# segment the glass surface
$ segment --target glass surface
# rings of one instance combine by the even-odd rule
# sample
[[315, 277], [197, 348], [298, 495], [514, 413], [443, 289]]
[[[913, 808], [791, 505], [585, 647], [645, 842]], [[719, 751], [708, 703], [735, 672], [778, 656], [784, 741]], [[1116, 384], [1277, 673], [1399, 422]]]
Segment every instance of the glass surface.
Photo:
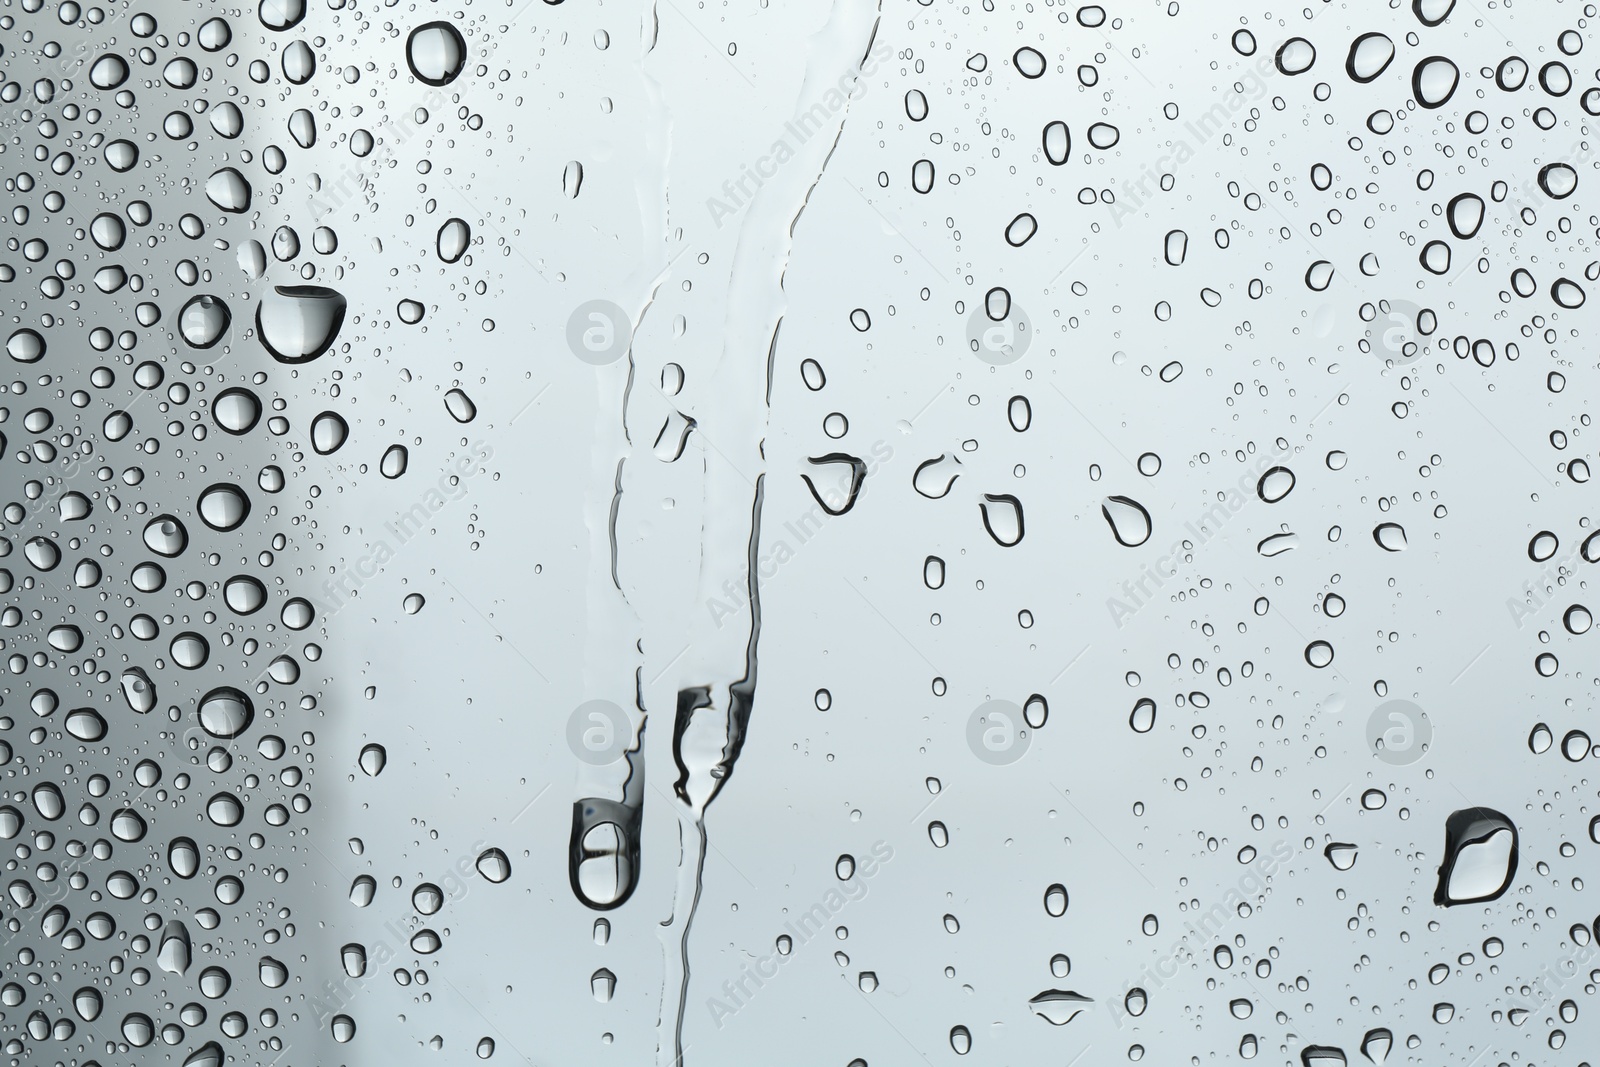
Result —
[[1262, 9], [1185, 0], [1097, 5], [967, 2], [493, 2], [0, 0], [1, 311], [0, 558], [0, 1055], [24, 1065], [801, 1065], [1229, 1063], [1578, 1067], [1595, 1056], [1597, 813], [1592, 565], [1600, 559], [1591, 471], [1597, 236], [1595, 5], [1438, 0]]

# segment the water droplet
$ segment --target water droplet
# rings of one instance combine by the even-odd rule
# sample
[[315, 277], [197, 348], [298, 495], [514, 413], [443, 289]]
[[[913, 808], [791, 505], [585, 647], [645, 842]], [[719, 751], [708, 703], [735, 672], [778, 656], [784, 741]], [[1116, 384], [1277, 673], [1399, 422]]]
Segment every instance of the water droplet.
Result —
[[344, 320], [347, 304], [345, 297], [337, 291], [321, 286], [298, 285], [294, 286], [275, 286], [270, 293], [264, 294], [258, 305], [255, 318], [258, 337], [271, 356], [279, 362], [292, 365], [311, 361], [322, 355], [331, 347]]
[[188, 970], [192, 958], [190, 937], [187, 929], [181, 921], [171, 920], [165, 925], [158, 950], [157, 963], [161, 970], [182, 976]]
[[477, 411], [475, 403], [460, 388], [453, 388], [445, 394], [444, 400], [447, 412], [459, 423], [469, 423], [476, 417]]
[[1296, 483], [1295, 475], [1288, 467], [1274, 466], [1263, 474], [1257, 483], [1257, 492], [1260, 499], [1267, 503], [1276, 503], [1284, 499], [1293, 489]]
[[1503, 814], [1493, 809], [1478, 807], [1456, 810], [1446, 820], [1444, 857], [1434, 898], [1435, 905], [1449, 906], [1496, 900], [1509, 888], [1517, 868], [1518, 833], [1514, 824]]
[[1364, 1035], [1360, 1048], [1361, 1054], [1377, 1067], [1382, 1067], [1392, 1046], [1393, 1034], [1389, 1029], [1380, 1027], [1370, 1030]]
[[386, 764], [387, 756], [386, 749], [381, 745], [373, 743], [365, 745], [361, 750], [358, 759], [359, 765], [364, 773], [371, 777], [377, 777], [383, 770]]
[[349, 425], [341, 415], [332, 411], [324, 411], [315, 416], [312, 423], [310, 435], [312, 448], [318, 455], [328, 455], [338, 450], [349, 437]]
[[1340, 871], [1348, 871], [1354, 866], [1358, 853], [1357, 846], [1353, 844], [1336, 842], [1328, 845], [1323, 851], [1333, 868]]
[[1431, 56], [1420, 61], [1414, 69], [1412, 77], [1412, 94], [1420, 106], [1427, 109], [1438, 109], [1450, 100], [1459, 82], [1459, 70], [1454, 62], [1443, 56]]
[[1007, 494], [984, 494], [979, 504], [984, 528], [995, 542], [1003, 547], [1015, 547], [1024, 538], [1025, 526], [1023, 507], [1018, 497]]
[[203, 729], [212, 736], [224, 740], [230, 740], [243, 734], [253, 722], [254, 708], [248, 696], [239, 689], [229, 686], [223, 686], [211, 690], [202, 697], [198, 706], [198, 718]]
[[1043, 900], [1046, 913], [1052, 917], [1060, 917], [1065, 914], [1068, 906], [1068, 894], [1066, 888], [1060, 883], [1054, 883], [1046, 889]]
[[1152, 523], [1150, 515], [1143, 505], [1127, 496], [1114, 495], [1104, 498], [1101, 508], [1102, 515], [1109, 526], [1117, 543], [1125, 547], [1137, 547], [1145, 543], [1152, 535]]
[[213, 530], [221, 532], [232, 531], [242, 525], [250, 514], [250, 500], [243, 490], [236, 486], [220, 482], [207, 488], [200, 495], [196, 509], [204, 523]]
[[1280, 72], [1290, 76], [1302, 74], [1312, 68], [1316, 60], [1316, 52], [1311, 42], [1302, 37], [1294, 37], [1286, 41], [1279, 49], [1275, 56], [1275, 64]]
[[1389, 552], [1401, 552], [1407, 548], [1407, 539], [1404, 529], [1398, 523], [1386, 522], [1377, 526], [1373, 532], [1373, 538], [1380, 547]]
[[436, 238], [436, 252], [442, 262], [455, 263], [462, 257], [470, 245], [471, 239], [471, 231], [469, 226], [462, 218], [449, 218], [439, 229]]
[[411, 72], [421, 81], [432, 86], [447, 85], [458, 77], [465, 65], [467, 54], [466, 44], [460, 32], [450, 22], [437, 21], [424, 24], [411, 31], [406, 43], [406, 59]]
[[180, 879], [188, 879], [194, 877], [199, 868], [199, 854], [197, 845], [191, 838], [181, 836], [175, 838], [168, 844], [167, 861], [173, 873]]
[[248, 210], [251, 200], [252, 190], [249, 182], [239, 171], [231, 167], [224, 167], [214, 172], [207, 180], [204, 193], [214, 206], [226, 212], [239, 214]]
[[268, 988], [281, 988], [288, 980], [288, 968], [280, 961], [270, 956], [263, 956], [258, 962], [258, 974], [262, 985]]
[[491, 847], [481, 852], [476, 861], [476, 870], [492, 883], [503, 883], [511, 876], [511, 865], [509, 859], [501, 849]]
[[1093, 999], [1071, 990], [1049, 989], [1036, 994], [1029, 1001], [1029, 1007], [1037, 1015], [1052, 1025], [1064, 1026], [1093, 1005]]
[[1049, 163], [1056, 166], [1064, 165], [1069, 159], [1071, 147], [1071, 137], [1069, 129], [1065, 122], [1057, 120], [1049, 123], [1043, 128], [1042, 141], [1042, 148]]
[[144, 543], [152, 552], [165, 557], [177, 557], [184, 552], [188, 544], [188, 537], [186, 529], [180, 520], [169, 514], [164, 514], [150, 520], [145, 526], [143, 532]]

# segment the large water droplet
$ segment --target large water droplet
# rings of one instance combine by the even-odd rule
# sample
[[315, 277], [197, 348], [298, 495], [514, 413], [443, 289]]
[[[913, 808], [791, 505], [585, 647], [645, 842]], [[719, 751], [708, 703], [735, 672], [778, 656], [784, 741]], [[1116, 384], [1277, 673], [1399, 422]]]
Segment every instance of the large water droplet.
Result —
[[1459, 70], [1454, 62], [1443, 56], [1431, 56], [1420, 61], [1414, 69], [1412, 77], [1412, 93], [1418, 104], [1424, 108], [1435, 109], [1442, 107], [1452, 96], [1459, 81]]
[[639, 864], [638, 817], [634, 809], [613, 801], [592, 798], [574, 803], [569, 866], [569, 882], [577, 898], [588, 907], [598, 910], [615, 908], [627, 900], [636, 885]]
[[242, 525], [250, 514], [250, 500], [243, 490], [236, 486], [219, 482], [202, 491], [197, 504], [197, 511], [204, 523], [212, 529], [221, 532], [232, 531]]
[[345, 419], [334, 411], [324, 411], [315, 416], [312, 423], [310, 436], [312, 449], [319, 455], [328, 455], [338, 450], [348, 438], [349, 426]]
[[209, 295], [198, 295], [186, 302], [180, 311], [178, 319], [179, 330], [186, 343], [194, 348], [205, 349], [212, 347], [226, 334], [231, 323], [231, 313], [227, 305], [219, 298]]
[[1034, 1013], [1054, 1026], [1061, 1026], [1068, 1023], [1093, 1005], [1093, 999], [1071, 990], [1049, 989], [1037, 994], [1029, 1000], [1029, 1007]]
[[1476, 807], [1455, 811], [1447, 818], [1444, 856], [1434, 897], [1435, 905], [1450, 906], [1495, 900], [1509, 888], [1517, 868], [1518, 831], [1512, 821], [1501, 813], [1490, 808]]
[[1110, 527], [1117, 542], [1125, 547], [1137, 547], [1146, 542], [1152, 534], [1152, 523], [1150, 515], [1143, 505], [1126, 496], [1114, 495], [1105, 498], [1101, 508], [1103, 516]]
[[236, 738], [246, 731], [253, 721], [254, 711], [250, 698], [242, 691], [231, 686], [223, 686], [211, 690], [202, 697], [198, 706], [198, 715], [201, 726], [212, 736], [224, 740]]
[[1384, 72], [1392, 61], [1396, 51], [1393, 41], [1382, 32], [1368, 32], [1361, 35], [1352, 42], [1346, 62], [1346, 70], [1349, 77], [1359, 83], [1371, 82]]
[[231, 167], [224, 167], [214, 172], [207, 180], [205, 187], [205, 195], [216, 207], [226, 212], [238, 214], [246, 211], [250, 205], [252, 193], [250, 183], [239, 171]]
[[188, 545], [188, 537], [186, 529], [180, 520], [168, 513], [151, 519], [146, 525], [143, 531], [143, 539], [146, 546], [153, 552], [169, 558], [181, 555]]
[[1018, 498], [1009, 494], [984, 494], [979, 503], [981, 516], [984, 527], [994, 541], [1003, 547], [1014, 547], [1023, 539], [1025, 532], [1025, 518], [1022, 504]]
[[364, 773], [371, 777], [376, 777], [381, 774], [386, 764], [387, 758], [386, 750], [381, 744], [371, 743], [366, 745], [361, 749], [358, 759], [358, 763]]
[[1404, 529], [1398, 523], [1386, 522], [1377, 526], [1372, 533], [1376, 543], [1385, 550], [1391, 552], [1400, 552], [1405, 550], [1407, 546], [1407, 539]]
[[271, 293], [265, 294], [258, 305], [255, 318], [258, 335], [263, 345], [278, 363], [297, 364], [315, 360], [331, 347], [344, 320], [347, 304], [345, 296], [321, 285], [275, 286]]
[[158, 951], [157, 962], [161, 970], [182, 976], [188, 970], [192, 958], [190, 937], [187, 929], [181, 921], [171, 920], [165, 926]]
[[458, 77], [465, 64], [467, 49], [461, 33], [450, 22], [436, 21], [422, 25], [411, 31], [406, 43], [406, 59], [413, 75], [428, 85], [437, 86], [447, 85]]

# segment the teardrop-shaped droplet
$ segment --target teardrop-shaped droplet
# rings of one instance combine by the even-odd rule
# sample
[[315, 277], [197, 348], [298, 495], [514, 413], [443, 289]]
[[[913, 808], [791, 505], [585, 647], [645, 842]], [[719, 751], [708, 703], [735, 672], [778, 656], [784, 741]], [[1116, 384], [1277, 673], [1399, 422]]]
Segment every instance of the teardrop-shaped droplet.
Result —
[[1400, 552], [1405, 550], [1407, 546], [1407, 539], [1404, 529], [1398, 523], [1386, 522], [1377, 526], [1372, 533], [1376, 543], [1385, 550], [1391, 552]]
[[1336, 870], [1347, 871], [1353, 867], [1357, 859], [1358, 849], [1355, 844], [1335, 842], [1329, 844], [1324, 850], [1325, 856]]
[[182, 1063], [182, 1067], [223, 1067], [225, 1059], [224, 1051], [217, 1041], [208, 1041], [188, 1056]]
[[181, 921], [171, 920], [165, 926], [158, 951], [157, 962], [161, 970], [178, 975], [186, 974], [191, 962], [191, 944], [188, 930]]
[[1143, 505], [1127, 496], [1116, 495], [1106, 497], [1102, 503], [1101, 511], [1117, 542], [1124, 547], [1139, 547], [1151, 537], [1152, 523], [1150, 515]]
[[84, 987], [74, 992], [72, 999], [74, 1009], [81, 1020], [91, 1022], [97, 1019], [102, 1012], [104, 1002], [102, 994], [92, 987]]
[[386, 764], [387, 754], [383, 746], [372, 742], [362, 748], [358, 758], [359, 765], [364, 773], [371, 777], [377, 777], [383, 770]]
[[801, 477], [814, 498], [827, 514], [834, 516], [846, 514], [855, 506], [867, 473], [867, 465], [863, 459], [844, 453], [831, 453], [806, 459], [818, 477], [814, 481], [810, 473], [802, 473]]
[[1003, 547], [1014, 547], [1021, 542], [1025, 534], [1025, 517], [1022, 503], [1016, 496], [1008, 494], [984, 494], [979, 504], [983, 526], [995, 542]]
[[617, 982], [616, 974], [606, 968], [602, 967], [595, 971], [591, 977], [591, 990], [595, 1000], [601, 1003], [609, 1003], [614, 995]]
[[263, 956], [258, 963], [258, 975], [262, 984], [268, 988], [280, 988], [288, 981], [288, 968], [280, 961], [270, 956]]
[[349, 898], [354, 905], [361, 908], [365, 908], [371, 904], [375, 896], [376, 886], [375, 879], [368, 875], [360, 875], [353, 880], [349, 893]]

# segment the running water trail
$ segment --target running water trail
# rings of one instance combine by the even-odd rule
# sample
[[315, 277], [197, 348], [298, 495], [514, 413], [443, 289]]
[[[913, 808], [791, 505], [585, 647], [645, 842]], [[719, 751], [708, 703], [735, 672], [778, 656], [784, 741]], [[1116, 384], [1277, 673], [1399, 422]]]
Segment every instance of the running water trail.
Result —
[[[679, 851], [671, 915], [660, 926], [665, 965], [656, 1065], [674, 1067], [682, 1062], [690, 965], [688, 941], [702, 888], [708, 807], [731, 777], [754, 714], [761, 615], [755, 563], [759, 552], [771, 364], [786, 306], [783, 284], [795, 227], [836, 146], [851, 108], [825, 105], [832, 95], [863, 91], [856, 79], [877, 35], [878, 8], [836, 0], [822, 25], [809, 39], [803, 76], [787, 108], [765, 107], [738, 140], [758, 156], [782, 139], [792, 153], [738, 207], [736, 220], [693, 214], [685, 231], [674, 228], [670, 212], [675, 176], [665, 161], [674, 153], [696, 163], [727, 153], [727, 132], [703, 124], [690, 133], [677, 126], [668, 106], [676, 79], [700, 79], [695, 68], [656, 55], [656, 10], [646, 13], [640, 71], [661, 137], [654, 148], [666, 179], [652, 203], [647, 183], [639, 182], [640, 209], [646, 223], [659, 222], [662, 242], [646, 249], [633, 291], [649, 294], [635, 311], [624, 396], [622, 455], [606, 451], [617, 430], [603, 427], [592, 475], [613, 482], [603, 561], [599, 543], [591, 542], [590, 614], [606, 631], [586, 661], [586, 672], [606, 668], [604, 646], [615, 650], [619, 631], [689, 644], [667, 668], [676, 692], [671, 738]], [[635, 673], [633, 741], [620, 781], [598, 779], [574, 806], [572, 887], [582, 902], [600, 910], [625, 901], [639, 877], [646, 682], [640, 671], [644, 645], [628, 650]], [[700, 457], [697, 579], [689, 599], [665, 605], [642, 591], [627, 608], [630, 575], [663, 568], [660, 544], [645, 546], [650, 523], [671, 521], [659, 503], [681, 489], [684, 473], [674, 469], [683, 456]], [[720, 328], [694, 344], [668, 348], [669, 299], [686, 304], [688, 287], [674, 280], [673, 263], [700, 239], [723, 265]], [[746, 595], [748, 617], [736, 626], [711, 617], [704, 605], [723, 597], [731, 579]], [[717, 197], [728, 174], [686, 174], [682, 201], [696, 211], [708, 192]], [[657, 389], [662, 369], [676, 360], [688, 385], [682, 396]], [[586, 678], [593, 692], [616, 688], [614, 653], [610, 679]], [[602, 520], [597, 499], [591, 503], [590, 531]], [[698, 437], [700, 447], [687, 450], [673, 444]]]

